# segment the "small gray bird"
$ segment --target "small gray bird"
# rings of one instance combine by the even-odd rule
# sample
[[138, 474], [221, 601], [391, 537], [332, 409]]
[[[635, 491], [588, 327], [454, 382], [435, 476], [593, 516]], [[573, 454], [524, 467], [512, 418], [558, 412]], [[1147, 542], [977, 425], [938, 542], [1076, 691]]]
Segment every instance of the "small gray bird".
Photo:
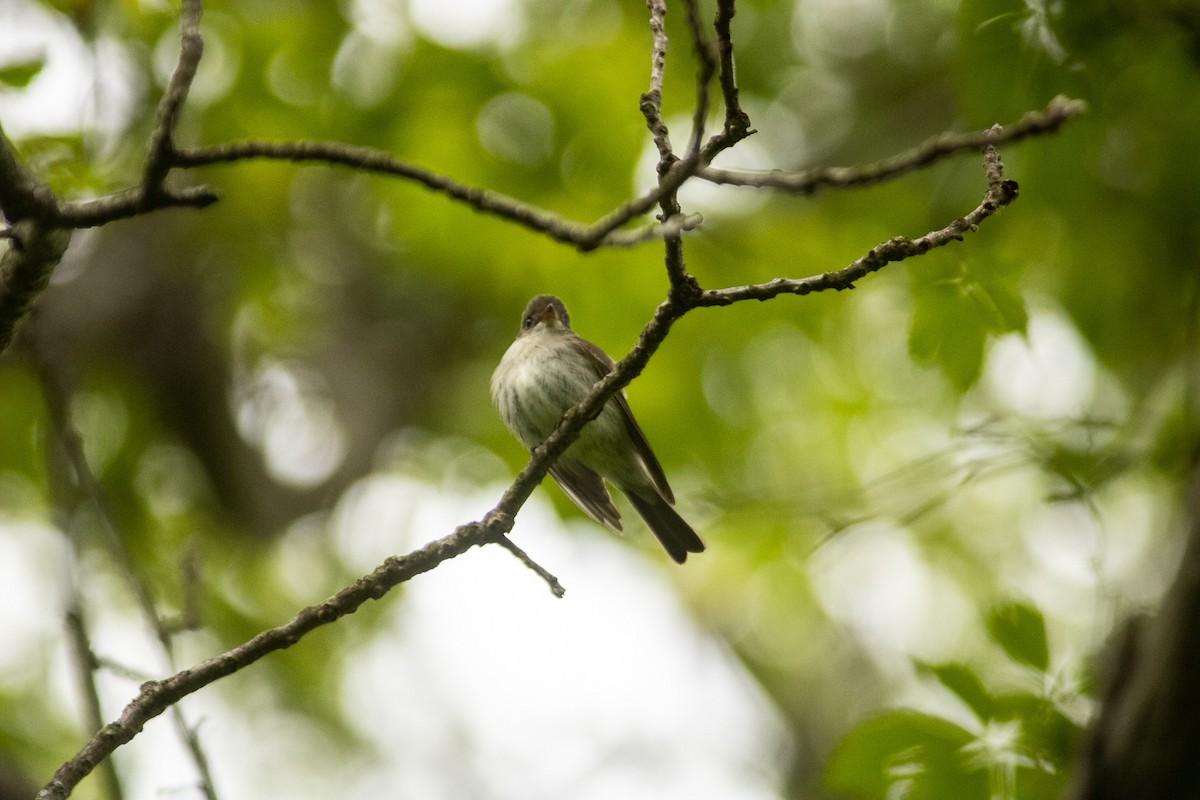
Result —
[[[622, 392], [609, 399], [599, 415], [582, 429], [578, 439], [561, 455], [549, 472], [567, 495], [591, 517], [619, 532], [622, 528], [620, 516], [604, 484], [605, 479], [623, 492], [675, 562], [684, 563], [688, 553], [701, 553], [706, 547], [691, 527], [673, 509], [674, 498], [664, 473]], [[601, 349], [572, 331], [564, 304], [556, 297], [541, 294], [530, 301], [522, 315], [520, 332], [494, 372], [491, 383], [492, 397], [506, 426], [526, 446], [533, 449], [548, 437], [568, 408], [581, 401], [615, 364]]]

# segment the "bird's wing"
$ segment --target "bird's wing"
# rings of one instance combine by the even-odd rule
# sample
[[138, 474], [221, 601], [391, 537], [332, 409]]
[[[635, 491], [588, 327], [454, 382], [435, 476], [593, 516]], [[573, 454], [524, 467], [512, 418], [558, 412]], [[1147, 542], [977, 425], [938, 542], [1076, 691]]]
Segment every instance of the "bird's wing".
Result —
[[603, 478], [597, 473], [588, 468], [577, 463], [563, 464], [559, 462], [548, 471], [571, 500], [595, 520], [617, 531], [622, 531], [621, 518], [604, 484]]
[[[674, 497], [664, 472], [653, 451], [645, 435], [634, 417], [624, 393], [619, 391], [613, 399], [616, 403], [626, 429], [650, 480], [662, 498], [670, 504], [674, 505]], [[597, 380], [604, 378], [614, 366], [612, 359], [598, 347], [581, 337], [576, 337], [582, 350], [589, 358], [596, 374]]]

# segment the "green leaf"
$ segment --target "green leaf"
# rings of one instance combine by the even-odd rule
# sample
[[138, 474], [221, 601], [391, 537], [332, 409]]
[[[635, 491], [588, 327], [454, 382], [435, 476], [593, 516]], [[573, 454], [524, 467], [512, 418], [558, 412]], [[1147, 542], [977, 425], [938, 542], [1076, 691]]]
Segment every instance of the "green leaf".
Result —
[[945, 800], [986, 796], [986, 775], [969, 764], [962, 751], [974, 738], [970, 732], [946, 720], [911, 710], [896, 710], [869, 720], [852, 730], [839, 742], [826, 768], [825, 783], [831, 792], [863, 800], [883, 800], [888, 797], [901, 796], [914, 800]]
[[39, 54], [31, 58], [10, 62], [0, 67], [0, 88], [19, 89], [25, 88], [41, 71], [45, 65], [46, 59], [44, 54]]
[[950, 291], [928, 291], [918, 294], [914, 299], [914, 314], [909, 337], [909, 352], [918, 363], [935, 364], [959, 391], [965, 391], [978, 379], [982, 366], [986, 333], [970, 305], [964, 302], [956, 286]]
[[917, 661], [916, 666], [920, 672], [930, 675], [964, 702], [981, 721], [986, 721], [995, 715], [995, 700], [985, 687], [977, 674], [965, 664], [956, 662], [940, 664], [933, 664]]
[[998, 314], [1001, 323], [998, 332], [1016, 332], [1025, 333], [1028, 322], [1028, 312], [1024, 298], [1016, 287], [995, 282], [985, 282], [980, 285], [985, 289]]
[[1028, 316], [1023, 298], [1014, 287], [998, 282], [980, 282], [970, 281], [964, 285], [964, 294], [972, 300], [982, 323], [989, 333], [1025, 332]]
[[993, 609], [988, 613], [987, 626], [990, 637], [1003, 648], [1012, 659], [1043, 673], [1047, 671], [1049, 665], [1048, 646], [1044, 618], [1040, 610], [1030, 604], [1014, 602]]
[[1028, 315], [1023, 298], [1017, 288], [1018, 270], [996, 259], [972, 266], [969, 262], [932, 257], [910, 265], [909, 272], [914, 311], [909, 340], [910, 353], [917, 362], [937, 365], [960, 392], [970, 388], [979, 377], [985, 353], [985, 343], [989, 335], [1025, 331]]
[[1053, 700], [1027, 692], [1019, 692], [995, 696], [996, 719], [1020, 720], [1021, 726], [1021, 745], [1035, 756], [1037, 763], [1047, 765], [1055, 771], [1065, 772], [1076, 749], [1082, 730], [1081, 726], [1071, 720]]

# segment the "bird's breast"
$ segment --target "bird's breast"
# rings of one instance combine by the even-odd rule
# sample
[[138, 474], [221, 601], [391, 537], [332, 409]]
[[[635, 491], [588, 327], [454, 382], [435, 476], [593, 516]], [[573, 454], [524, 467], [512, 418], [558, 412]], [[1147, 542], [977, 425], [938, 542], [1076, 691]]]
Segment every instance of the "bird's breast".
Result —
[[[518, 338], [508, 349], [493, 375], [491, 386], [493, 399], [505, 424], [530, 449], [541, 443], [551, 433], [566, 410], [584, 399], [598, 378], [589, 360], [578, 351], [569, 338], [553, 334], [533, 334]], [[607, 406], [600, 418], [584, 429], [579, 445], [587, 449], [589, 439], [610, 426]]]

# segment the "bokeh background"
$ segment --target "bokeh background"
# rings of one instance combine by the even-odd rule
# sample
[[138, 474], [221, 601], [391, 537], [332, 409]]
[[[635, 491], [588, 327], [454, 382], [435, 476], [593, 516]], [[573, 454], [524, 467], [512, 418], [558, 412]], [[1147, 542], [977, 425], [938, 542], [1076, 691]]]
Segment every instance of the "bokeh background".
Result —
[[[1153, 608], [1176, 563], [1187, 465], [1197, 442], [1197, 215], [1200, 210], [1200, 10], [1195, 3], [1079, 0], [741, 0], [734, 26], [740, 91], [758, 134], [719, 158], [717, 166], [792, 169], [886, 158], [937, 133], [1014, 121], [1059, 93], [1087, 100], [1091, 111], [1055, 135], [1003, 148], [1021, 199], [964, 241], [869, 276], [854, 290], [697, 311], [682, 321], [628, 394], [708, 552], [676, 568], [637, 522], [619, 539], [587, 520], [550, 484], [520, 514], [513, 538], [566, 584], [562, 602], [503, 550], [475, 550], [181, 704], [208, 757], [219, 797], [595, 798], [1056, 797], [1094, 700], [1093, 671], [1105, 640], [1127, 614]], [[565, 299], [577, 330], [619, 358], [666, 293], [660, 246], [583, 254], [400, 181], [331, 168], [248, 162], [175, 174], [174, 181], [214, 185], [223, 199], [206, 211], [172, 210], [77, 233], [20, 346], [0, 359], [0, 792], [29, 797], [89, 736], [63, 618], [76, 599], [86, 615], [105, 720], [115, 717], [142, 681], [212, 656], [326, 597], [382, 560], [445, 534], [491, 507], [526, 458], [490, 407], [487, 384], [529, 296], [549, 291]], [[438, 172], [589, 222], [653, 183], [656, 154], [637, 106], [650, 68], [648, 11], [631, 0], [212, 0], [203, 19], [206, 52], [178, 136], [187, 145], [246, 138], [331, 139], [376, 147]], [[66, 197], [101, 193], [136, 182], [159, 95], [176, 57], [178, 8], [162, 0], [4, 0], [0, 5], [0, 121], [29, 164]], [[986, 187], [978, 157], [966, 154], [879, 187], [791, 198], [767, 191], [688, 184], [680, 201], [706, 223], [685, 239], [688, 266], [709, 289], [838, 269], [893, 235], [919, 236], [971, 210]], [[163, 616], [197, 623], [174, 637], [170, 663], [149, 633], [94, 502], [64, 477], [41, 376], [52, 370], [140, 581]], [[162, 717], [114, 758], [127, 798], [201, 797], [196, 770], [171, 720]], [[682, 6], [671, 5], [665, 110], [677, 144], [687, 142], [695, 71]], [[77, 796], [105, 797], [103, 783], [89, 778]]]

